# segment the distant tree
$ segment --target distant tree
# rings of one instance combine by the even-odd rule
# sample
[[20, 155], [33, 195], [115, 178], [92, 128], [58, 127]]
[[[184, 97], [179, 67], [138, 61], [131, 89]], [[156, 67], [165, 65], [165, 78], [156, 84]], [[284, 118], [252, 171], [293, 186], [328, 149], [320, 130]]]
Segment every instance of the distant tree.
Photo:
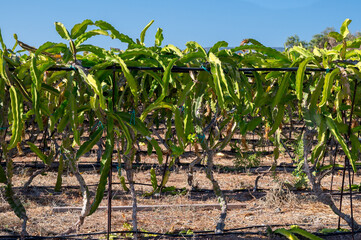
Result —
[[325, 30], [318, 34], [314, 35], [310, 42], [309, 43], [309, 48], [319, 47], [318, 48], [328, 47], [324, 45], [327, 43], [328, 46], [331, 47], [335, 46], [338, 43], [332, 38], [328, 37], [328, 35], [331, 31], [332, 32], [336, 30], [332, 27], [327, 27]]
[[291, 36], [287, 38], [285, 45], [286, 48], [292, 48], [294, 46], [298, 46], [302, 45], [303, 47], [307, 47], [308, 45], [309, 44], [305, 41], [301, 41], [298, 35], [293, 35], [295, 36]]
[[353, 40], [359, 38], [361, 38], [361, 32], [356, 32], [353, 34], [349, 34], [347, 38], [347, 40]]
[[[316, 47], [319, 48], [324, 48], [330, 49], [341, 43], [337, 42], [334, 38], [328, 36], [330, 32], [332, 32], [336, 30], [332, 27], [328, 27], [320, 33], [318, 34], [313, 35], [313, 37], [309, 42], [305, 41], [301, 41], [298, 35], [295, 35], [288, 37], [285, 43], [285, 47], [287, 48], [291, 48], [294, 46], [298, 46], [302, 45], [302, 46], [311, 50]], [[347, 37], [346, 40], [353, 40], [357, 38], [361, 38], [361, 32], [357, 32], [353, 34], [350, 33]]]

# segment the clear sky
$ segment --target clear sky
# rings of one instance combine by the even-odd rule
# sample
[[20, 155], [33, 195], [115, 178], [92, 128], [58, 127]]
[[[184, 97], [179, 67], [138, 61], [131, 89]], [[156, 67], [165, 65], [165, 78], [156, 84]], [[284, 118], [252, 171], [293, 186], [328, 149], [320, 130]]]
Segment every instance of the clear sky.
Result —
[[[345, 19], [350, 18], [353, 22], [349, 25], [351, 32], [361, 31], [361, 0], [225, 0], [219, 1], [211, 0], [117, 0], [89, 0], [85, 1], [77, 0], [64, 0], [60, 1], [48, 0], [1, 0], [0, 27], [4, 39], [9, 48], [14, 43], [13, 34], [16, 33], [21, 41], [36, 47], [48, 41], [55, 42], [64, 42], [57, 33], [54, 26], [55, 21], [61, 22], [70, 30], [76, 24], [86, 19], [107, 21], [120, 31], [134, 39], [139, 38], [139, 34], [147, 23], [154, 19], [155, 21], [147, 33], [145, 43], [149, 46], [154, 44], [154, 36], [158, 27], [163, 29], [164, 38], [163, 45], [172, 44], [183, 49], [187, 41], [196, 41], [205, 47], [211, 46], [218, 41], [226, 41], [231, 46], [238, 46], [244, 38], [254, 38], [267, 46], [274, 47], [282, 47], [288, 36], [296, 34], [303, 40], [309, 41], [313, 35], [321, 32], [327, 27], [334, 27], [337, 31]], [[88, 42], [106, 48], [113, 47], [124, 48], [125, 45], [115, 40], [111, 40], [104, 36], [99, 36]]]

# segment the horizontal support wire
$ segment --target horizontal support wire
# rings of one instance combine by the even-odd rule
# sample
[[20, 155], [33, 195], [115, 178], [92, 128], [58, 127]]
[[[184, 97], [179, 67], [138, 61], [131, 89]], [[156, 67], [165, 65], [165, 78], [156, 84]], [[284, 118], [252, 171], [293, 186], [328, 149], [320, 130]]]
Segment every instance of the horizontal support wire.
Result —
[[[298, 69], [298, 67], [291, 67], [289, 68], [238, 68], [238, 71], [243, 72], [247, 74], [249, 74], [253, 72], [278, 72], [276, 71], [282, 72], [280, 71], [289, 72], [296, 72]], [[172, 72], [185, 73], [191, 71], [206, 71], [209, 69], [202, 67], [182, 67], [174, 66], [171, 71]], [[161, 67], [147, 67], [131, 66], [126, 67], [130, 70], [149, 71], [159, 71], [164, 72], [164, 69]], [[51, 67], [46, 70], [49, 71], [74, 71], [77, 70], [73, 67]], [[306, 68], [305, 71], [308, 72], [328, 72], [333, 70], [333, 67], [332, 69], [320, 68]], [[123, 69], [119, 66], [110, 66], [103, 69], [106, 70], [120, 70]], [[14, 68], [10, 68], [8, 69], [12, 71], [16, 69]], [[92, 68], [84, 67], [86, 69], [90, 69]]]

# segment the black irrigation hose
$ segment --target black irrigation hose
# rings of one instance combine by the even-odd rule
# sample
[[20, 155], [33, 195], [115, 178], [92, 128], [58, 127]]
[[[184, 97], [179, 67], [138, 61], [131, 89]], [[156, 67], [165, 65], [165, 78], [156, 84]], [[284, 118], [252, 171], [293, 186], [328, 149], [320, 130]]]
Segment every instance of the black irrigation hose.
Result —
[[[249, 188], [245, 189], [239, 189], [223, 190], [224, 193], [235, 193], [246, 192], [246, 193], [250, 192], [254, 193], [258, 192], [266, 192], [272, 190], [270, 189], [259, 188], [254, 192], [252, 188]], [[182, 191], [186, 190], [190, 193], [213, 193], [213, 190], [209, 189], [192, 189], [188, 190], [183, 188], [176, 188], [173, 190], [178, 191]], [[291, 190], [291, 189], [288, 191], [295, 193], [312, 193], [312, 191], [311, 190], [303, 189], [295, 189]], [[43, 189], [54, 188], [54, 186], [29, 186], [28, 189], [34, 188]], [[81, 186], [72, 185], [68, 185], [66, 186], [62, 186], [62, 188], [69, 189], [79, 189], [80, 187]], [[335, 191], [326, 191], [324, 192], [334, 196], [342, 195], [340, 194], [342, 193]], [[134, 183], [134, 185], [147, 186], [152, 186], [151, 184], [139, 183]], [[360, 191], [353, 191], [352, 194], [355, 197], [360, 195], [361, 193]], [[95, 187], [99, 185], [97, 184], [91, 184], [86, 186], [90, 187]], [[114, 182], [113, 185], [121, 185], [121, 183]], [[24, 187], [13, 187], [13, 189], [21, 189]], [[349, 191], [348, 193], [343, 193], [343, 195], [350, 195]], [[130, 184], [127, 181], [126, 184]], [[106, 189], [105, 192], [107, 192]]]
[[[283, 227], [295, 225], [296, 224], [275, 224], [273, 225], [259, 225], [243, 227], [239, 228], [225, 229], [223, 233], [216, 233], [212, 230], [206, 231], [195, 231], [191, 234], [173, 233], [143, 232], [145, 231], [113, 231], [109, 234], [133, 234], [135, 233], [147, 235], [155, 235], [158, 237], [172, 237], [176, 238], [183, 237], [181, 238], [188, 237], [196, 237], [217, 236], [234, 235], [232, 234], [245, 235], [251, 235], [249, 234], [258, 235], [262, 235], [266, 237], [267, 233], [260, 231], [255, 232], [243, 231], [239, 231], [242, 230], [257, 228], [264, 228]], [[57, 236], [27, 236], [23, 239], [85, 239], [83, 238], [75, 238], [78, 237], [84, 237], [89, 236], [104, 235], [108, 233], [105, 231], [103, 232], [77, 234]], [[317, 233], [317, 232], [313, 235], [322, 236], [326, 236], [349, 235], [353, 233], [351, 232], [336, 232], [324, 234], [325, 233]], [[17, 239], [21, 236], [17, 235], [8, 235], [4, 236], [0, 236], [0, 239]], [[297, 224], [297, 226], [313, 226], [310, 224]], [[361, 230], [353, 232], [355, 233], [361, 233]]]
[[[142, 239], [155, 239], [163, 237], [166, 237], [167, 239], [171, 238], [175, 239], [176, 238], [180, 238], [184, 239], [186, 238], [197, 239], [197, 237], [201, 237], [222, 236], [237, 234], [238, 235], [261, 235], [266, 236], [266, 233], [258, 231], [259, 232], [235, 232], [216, 234], [217, 233], [201, 234], [195, 234], [191, 235], [183, 234], [163, 234], [147, 233], [143, 233], [137, 232], [139, 234], [147, 234], [151, 235], [147, 237], [143, 236]], [[99, 235], [106, 235], [107, 233], [105, 232], [101, 233], [92, 235], [89, 234], [85, 235], [81, 238], [77, 237], [77, 235], [73, 236], [71, 235], [65, 236], [47, 237], [29, 236], [22, 238], [25, 239], [58, 239], [56, 240], [65, 239], [79, 240], [90, 239], [104, 239], [104, 237], [98, 238], [89, 238], [90, 236]], [[4, 239], [11, 240], [20, 239], [20, 238], [19, 234], [14, 236], [0, 236], [0, 239]], [[132, 234], [136, 232], [127, 231], [125, 231], [121, 233], [119, 232], [111, 232], [108, 234]], [[114, 237], [111, 239], [124, 239], [124, 237]]]
[[[298, 67], [292, 67], [290, 68], [238, 68], [238, 72], [239, 71], [247, 73], [262, 71], [269, 72], [275, 71], [279, 71], [294, 72], [298, 70]], [[199, 71], [208, 71], [210, 70], [204, 67], [178, 67], [176, 66], [172, 68], [172, 72], [180, 72]], [[136, 67], [128, 66], [129, 71], [130, 70], [141, 70], [160, 71], [164, 71], [164, 69], [160, 67]], [[326, 72], [331, 71], [334, 69], [316, 68], [306, 68], [305, 72]], [[106, 69], [114, 69], [114, 67], [109, 67]], [[116, 67], [115, 69], [121, 69], [120, 67]]]
[[357, 230], [359, 231], [355, 231], [352, 233], [351, 231], [347, 232], [342, 232], [338, 231], [330, 233], [313, 233], [314, 235], [321, 236], [321, 237], [324, 236], [332, 236], [345, 235], [349, 235], [354, 234], [361, 233], [361, 230]]
[[[238, 230], [242, 230], [256, 228], [279, 227], [287, 226], [291, 226], [294, 224], [276, 224], [274, 225], [262, 225], [250, 226], [239, 228], [229, 229], [225, 229], [223, 233], [216, 233], [212, 230], [204, 231], [193, 231], [193, 234], [171, 233], [146, 232], [142, 231], [113, 231], [108, 233], [113, 234], [122, 234], [133, 233], [153, 235], [161, 236], [174, 237], [182, 237], [205, 236], [219, 236], [233, 234], [258, 234], [261, 232], [241, 232]], [[104, 232], [77, 234], [57, 236], [51, 236], [53, 237], [48, 236], [44, 237], [34, 236], [26, 236], [25, 240], [26, 239], [70, 239], [68, 238], [74, 239], [73, 237], [91, 236], [107, 234], [105, 230]], [[9, 237], [17, 239], [18, 235], [12, 236], [0, 236], [0, 239], [9, 238]], [[312, 226], [309, 224], [302, 224], [301, 226]]]
[[[245, 193], [250, 192], [254, 194], [256, 192], [266, 192], [271, 190], [272, 189], [268, 189], [256, 188], [258, 189], [254, 192], [253, 193], [253, 189], [247, 188], [249, 189], [239, 189], [227, 190], [223, 190], [224, 193], [230, 193], [247, 192]], [[213, 193], [213, 190], [203, 189], [192, 189], [194, 190], [189, 190], [190, 193]], [[313, 193], [311, 190], [303, 189], [295, 189], [291, 190], [291, 189], [288, 191], [295, 193], [308, 193], [312, 194]], [[326, 191], [324, 192], [327, 193], [333, 196], [337, 196], [342, 194], [340, 192], [332, 191], [334, 192]], [[361, 192], [357, 192], [355, 191], [351, 194], [355, 195], [354, 197], [361, 194]], [[350, 195], [350, 193], [342, 193], [345, 195]], [[183, 190], [181, 189], [175, 189], [178, 190]]]
[[[231, 166], [220, 166], [216, 165], [213, 169], [220, 172], [232, 172], [245, 173], [247, 170], [247, 173], [252, 172], [256, 173], [260, 173], [272, 167], [272, 166], [245, 167], [243, 168]], [[142, 171], [143, 170], [148, 170], [154, 168], [163, 167], [158, 164], [154, 163], [155, 164], [145, 163], [136, 163], [132, 165], [134, 169]], [[38, 169], [46, 167], [43, 163], [37, 164], [30, 163], [24, 162], [14, 162], [14, 168], [18, 167], [27, 168], [34, 168]], [[84, 169], [91, 168], [97, 171], [100, 166], [100, 163], [92, 162], [82, 162], [78, 164], [79, 169]], [[297, 168], [297, 166], [292, 166], [280, 165], [276, 167], [276, 171], [285, 171], [290, 172]], [[190, 163], [182, 163], [177, 165], [179, 167], [188, 167]], [[195, 167], [202, 168], [206, 167], [202, 164], [196, 164]], [[333, 168], [334, 171], [342, 170], [344, 168], [338, 167]], [[57, 169], [57, 162], [54, 162], [55, 165], [50, 167], [52, 169]], [[1, 162], [0, 165], [4, 167], [6, 164], [5, 162]], [[361, 166], [356, 166], [356, 170], [361, 170]], [[113, 167], [118, 166], [118, 163], [113, 163]], [[123, 163], [120, 167], [123, 168]]]
[[[54, 186], [33, 186], [31, 185], [27, 187], [30, 188], [28, 189], [33, 188], [46, 189], [50, 188], [54, 188]], [[78, 189], [81, 187], [78, 185], [67, 185], [65, 186], [61, 186], [62, 188], [73, 189]], [[134, 185], [147, 186], [153, 186], [152, 184], [138, 183], [133, 183]], [[88, 187], [94, 187], [98, 186], [98, 184], [89, 184]], [[13, 189], [21, 189], [24, 187], [13, 187]], [[123, 183], [116, 183], [116, 182], [112, 184], [115, 185], [120, 185]], [[130, 184], [127, 182], [125, 182], [125, 184]], [[175, 189], [178, 190], [182, 190], [180, 189]]]
[[[238, 71], [244, 72], [249, 74], [249, 73], [262, 71], [267, 72], [281, 71], [290, 72], [294, 72], [298, 70], [298, 67], [291, 67], [289, 68], [238, 68]], [[182, 67], [174, 66], [171, 71], [172, 72], [185, 73], [191, 71], [208, 71], [210, 70], [204, 67]], [[163, 72], [165, 70], [161, 67], [147, 67], [131, 66], [126, 67], [130, 70], [149, 71], [159, 71]], [[76, 71], [76, 68], [72, 67], [51, 67], [46, 70], [49, 71]], [[306, 68], [305, 71], [308, 72], [328, 72], [333, 70], [334, 69], [316, 68]], [[120, 70], [123, 68], [116, 66], [117, 67], [111, 66], [108, 67], [104, 69], [111, 70]], [[10, 68], [8, 69], [12, 71], [16, 69], [14, 68]], [[86, 69], [90, 69], [92, 68], [83, 67]]]

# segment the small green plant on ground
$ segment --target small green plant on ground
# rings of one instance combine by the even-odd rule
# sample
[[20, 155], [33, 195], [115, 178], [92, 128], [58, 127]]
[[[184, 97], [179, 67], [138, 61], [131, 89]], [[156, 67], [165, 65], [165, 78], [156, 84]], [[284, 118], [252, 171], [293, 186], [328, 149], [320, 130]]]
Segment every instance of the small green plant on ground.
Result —
[[257, 152], [251, 152], [251, 153], [243, 151], [238, 145], [237, 143], [232, 143], [230, 144], [232, 151], [234, 151], [236, 155], [235, 154], [236, 159], [233, 162], [236, 168], [243, 169], [248, 168], [255, 167], [259, 166], [261, 162], [260, 158], [260, 154]]
[[339, 232], [350, 232], [350, 230], [341, 228], [339, 229], [332, 229], [324, 228], [326, 229], [322, 229], [318, 231], [319, 233], [323, 234], [327, 234]]
[[267, 232], [271, 235], [277, 234], [285, 237], [288, 239], [292, 240], [296, 240], [300, 239], [296, 236], [300, 236], [303, 238], [301, 239], [317, 240], [321, 240], [323, 239], [303, 229], [296, 225], [294, 225], [289, 228], [291, 229], [280, 228], [273, 231], [270, 229], [267, 230]]
[[234, 165], [238, 168], [242, 169], [247, 168], [257, 167], [260, 165], [261, 161], [258, 153], [245, 153], [239, 152], [241, 153], [237, 153], [236, 158], [234, 161]]
[[194, 234], [192, 230], [190, 229], [186, 230], [184, 230], [179, 232], [180, 235], [193, 235]]
[[308, 181], [306, 173], [303, 170], [304, 162], [303, 151], [304, 153], [304, 148], [302, 139], [298, 139], [294, 147], [295, 157], [296, 155], [297, 166], [293, 172], [292, 171], [292, 175], [296, 177], [296, 178], [293, 184], [295, 189], [303, 189], [308, 187]]
[[180, 189], [178, 189], [174, 186], [165, 187], [164, 184], [166, 183], [158, 184], [158, 182], [156, 177], [156, 173], [154, 168], [153, 167], [150, 171], [151, 178], [151, 182], [153, 190], [150, 192], [144, 193], [143, 195], [147, 197], [157, 194], [164, 193], [172, 195], [184, 195], [187, 193], [187, 189], [185, 187]]

